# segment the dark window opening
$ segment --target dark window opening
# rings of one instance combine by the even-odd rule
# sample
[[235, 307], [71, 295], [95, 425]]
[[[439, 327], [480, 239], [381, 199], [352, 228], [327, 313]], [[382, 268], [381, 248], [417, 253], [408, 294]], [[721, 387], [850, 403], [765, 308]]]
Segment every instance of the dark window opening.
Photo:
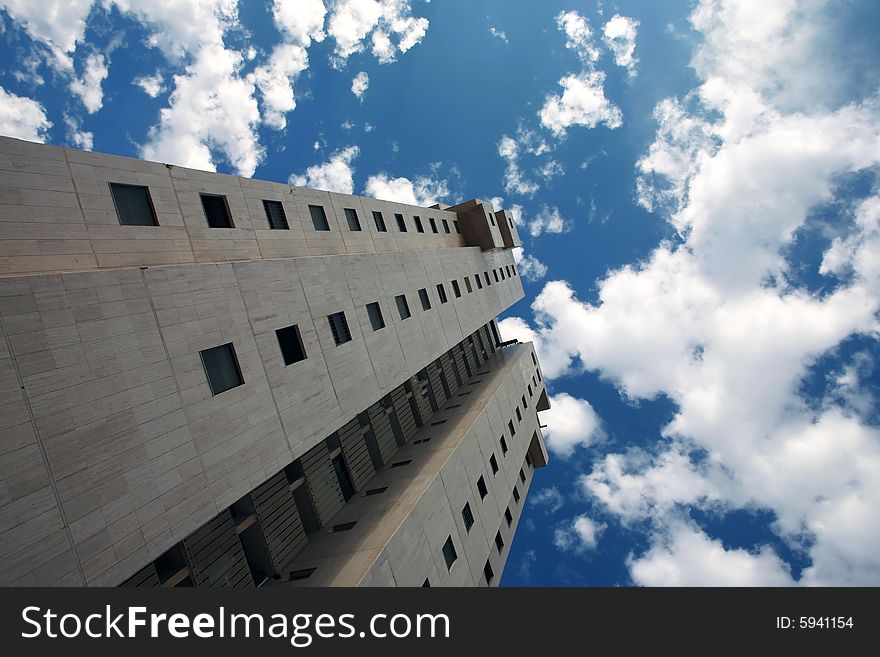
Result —
[[312, 568], [301, 569], [293, 571], [290, 571], [289, 576], [290, 581], [304, 580], [311, 576], [317, 569], [317, 567], [310, 567]]
[[497, 269], [493, 269], [493, 272], [492, 272], [496, 283], [500, 282], [499, 280], [498, 271]]
[[532, 460], [529, 454], [527, 453], [525, 459], [527, 464], [531, 469], [533, 466]]
[[464, 280], [465, 286], [468, 293], [472, 293], [473, 291], [471, 282], [469, 277], [465, 276], [463, 280]]
[[495, 475], [498, 473], [499, 469], [496, 458], [494, 454], [492, 454], [489, 461], [492, 474]]
[[285, 365], [286, 366], [306, 359], [300, 332], [297, 324], [276, 330], [276, 335]]
[[518, 422], [521, 422], [522, 420], [522, 415], [520, 410], [518, 406], [516, 409], [515, 409]]
[[373, 331], [377, 331], [385, 327], [384, 319], [378, 302], [374, 302], [372, 303], [366, 304], [366, 307]]
[[515, 486], [513, 490], [513, 496], [514, 500], [518, 503], [520, 499], [520, 495], [518, 490], [516, 486]]
[[280, 201], [270, 200], [263, 200], [263, 204], [264, 210], [270, 229], [287, 230], [289, 227], [283, 205]]
[[423, 583], [422, 586], [424, 588], [429, 588], [431, 587], [430, 582], [428, 578], [426, 578]]
[[525, 483], [526, 481], [526, 476], [522, 468], [520, 468], [519, 472], [519, 476], [522, 482]]
[[505, 439], [503, 435], [500, 438], [500, 444], [502, 451], [503, 456], [507, 456], [506, 455], [508, 451], [508, 447]]
[[491, 286], [492, 283], [491, 282], [488, 272], [484, 272], [484, 275], [485, 281], [487, 285]]
[[425, 233], [424, 229], [423, 224], [419, 216], [415, 215], [413, 217], [417, 232], [420, 233]]
[[348, 226], [351, 231], [360, 231], [362, 230], [358, 215], [356, 210], [352, 208], [345, 208], [344, 211]]
[[335, 533], [340, 532], [348, 531], [352, 529], [357, 525], [357, 521], [351, 521], [343, 523], [336, 524], [331, 527], [331, 532]]
[[232, 342], [219, 346], [200, 351], [201, 358], [212, 394], [217, 395], [244, 383]]
[[481, 475], [477, 482], [478, 493], [479, 492], [481, 500], [485, 498], [488, 493], [488, 490], [483, 476]]
[[208, 225], [213, 228], [234, 228], [226, 197], [222, 195], [200, 194], [201, 201]]
[[407, 228], [405, 222], [404, 215], [397, 213], [395, 213], [395, 219], [397, 223], [398, 228], [400, 232], [407, 232]]
[[442, 219], [442, 222], [445, 233], [450, 233], [450, 230], [447, 219]]
[[412, 458], [408, 460], [400, 461], [394, 463], [389, 466], [390, 468], [394, 468], [406, 466], [412, 462]]
[[423, 310], [423, 311], [431, 310], [431, 305], [429, 297], [426, 288], [422, 288], [418, 290], [418, 294]]
[[405, 320], [412, 316], [405, 296], [406, 295], [403, 294], [395, 296], [395, 300], [400, 316], [401, 320]]
[[387, 490], [387, 486], [366, 490], [364, 494], [366, 496], [371, 496], [383, 493]]
[[510, 431], [511, 435], [511, 436], [515, 436], [515, 429], [512, 420], [510, 420], [508, 424], [508, 427]]
[[489, 585], [491, 584], [494, 578], [494, 572], [488, 559], [484, 566], [483, 570], [486, 583]]
[[308, 207], [315, 230], [320, 231], [329, 231], [330, 229], [325, 210], [323, 206], [319, 205], [309, 205]]
[[453, 223], [455, 231], [457, 234], [461, 234], [459, 223], [457, 220], [453, 220]]
[[158, 226], [154, 207], [147, 187], [117, 183], [109, 183], [114, 204], [120, 225], [141, 226]]
[[457, 554], [451, 536], [448, 536], [442, 550], [447, 568], [451, 571], [453, 565], [457, 559]]
[[431, 229], [433, 233], [438, 233], [438, 231], [436, 223], [434, 218], [433, 217], [429, 217], [429, 222]]
[[381, 212], [377, 211], [373, 211], [372, 213], [376, 227], [378, 232], [387, 232], [387, 227], [385, 223], [384, 218]]
[[474, 277], [478, 289], [482, 289], [483, 287], [479, 274], [475, 274]]
[[337, 346], [353, 340], [343, 311], [328, 315], [328, 320], [334, 340]]
[[475, 520], [468, 501], [464, 506], [461, 512], [465, 527], [466, 531], [468, 534], [475, 521]]
[[506, 508], [504, 516], [508, 527], [512, 526], [513, 519], [509, 508], [510, 507]]
[[498, 553], [501, 554], [503, 550], [504, 546], [504, 542], [499, 530], [495, 536], [495, 543]]
[[461, 292], [460, 287], [457, 280], [452, 280], [451, 283], [455, 297], [460, 299], [461, 295]]
[[447, 303], [448, 300], [445, 289], [442, 283], [436, 286], [441, 303]]

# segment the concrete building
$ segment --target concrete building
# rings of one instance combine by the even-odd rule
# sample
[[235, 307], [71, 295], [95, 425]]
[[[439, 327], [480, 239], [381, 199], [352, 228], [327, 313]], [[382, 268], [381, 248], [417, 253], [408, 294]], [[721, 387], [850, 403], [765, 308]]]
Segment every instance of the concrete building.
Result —
[[511, 215], [477, 199], [454, 207], [415, 207], [0, 137], [0, 584], [114, 586], [497, 585], [535, 469], [548, 462], [537, 414], [550, 406], [537, 359], [531, 344], [501, 344], [494, 319], [524, 295], [511, 250], [520, 243]]

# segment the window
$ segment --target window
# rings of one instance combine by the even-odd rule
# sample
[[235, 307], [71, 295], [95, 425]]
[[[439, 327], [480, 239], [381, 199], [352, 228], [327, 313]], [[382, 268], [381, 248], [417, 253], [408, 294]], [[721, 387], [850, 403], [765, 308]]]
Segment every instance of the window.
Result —
[[320, 231], [329, 231], [330, 229], [326, 214], [323, 206], [317, 205], [309, 205], [308, 207], [315, 230]]
[[516, 486], [515, 486], [513, 490], [513, 496], [514, 500], [518, 503], [520, 499], [520, 495], [518, 490]]
[[344, 211], [348, 226], [351, 231], [361, 231], [362, 229], [358, 216], [356, 209], [350, 208], [345, 208]]
[[538, 366], [537, 365], [537, 361], [536, 356], [534, 352], [531, 352], [531, 357], [533, 361], [534, 365]]
[[515, 409], [518, 422], [521, 422], [522, 420], [522, 415], [520, 410], [518, 406]]
[[507, 456], [506, 455], [508, 451], [508, 448], [505, 437], [501, 435], [500, 440], [500, 444], [503, 456]]
[[413, 217], [417, 232], [420, 233], [424, 233], [424, 227], [422, 222], [419, 216], [414, 215]]
[[498, 271], [497, 269], [493, 269], [493, 272], [492, 272], [496, 283], [500, 282], [499, 280]]
[[526, 476], [522, 468], [520, 468], [519, 473], [520, 480], [524, 483], [526, 482]]
[[232, 342], [219, 346], [200, 351], [201, 359], [211, 391], [214, 396], [240, 385], [244, 383]]
[[460, 287], [457, 280], [452, 280], [451, 283], [455, 297], [460, 299], [461, 295]]
[[343, 311], [328, 315], [328, 320], [334, 340], [337, 346], [343, 344], [352, 340], [351, 334]]
[[387, 228], [382, 213], [378, 211], [373, 211], [372, 213], [376, 227], [378, 232], [387, 232]]
[[495, 455], [492, 453], [489, 460], [492, 473], [494, 475], [498, 474], [499, 469]]
[[511, 419], [508, 423], [508, 427], [512, 436], [515, 436], [515, 429], [512, 421]]
[[498, 270], [500, 271], [501, 279], [504, 280], [505, 280], [506, 276], [505, 275], [505, 270], [503, 269]]
[[494, 572], [488, 559], [485, 564], [483, 569], [484, 575], [487, 585], [490, 585], [494, 578]]
[[399, 231], [402, 232], [407, 232], [407, 229], [403, 215], [395, 212], [395, 217]]
[[491, 213], [487, 213], [488, 216], [490, 220], [492, 226], [496, 226], [495, 221], [493, 216]]
[[479, 274], [475, 274], [474, 277], [478, 289], [482, 289], [483, 287]]
[[488, 493], [484, 478], [483, 476], [480, 476], [477, 483], [478, 492], [479, 492], [481, 500], [485, 498]]
[[225, 196], [220, 195], [200, 194], [201, 201], [209, 227], [216, 228], [234, 228], [228, 207], [227, 201]]
[[424, 588], [429, 588], [431, 587], [430, 582], [428, 578], [426, 578], [423, 583], [422, 586]]
[[445, 233], [450, 233], [448, 222], [446, 219], [442, 219], [442, 222]]
[[404, 294], [395, 297], [395, 299], [400, 316], [401, 320], [405, 320], [412, 316], [405, 296]]
[[542, 381], [542, 377], [540, 371], [536, 371], [536, 376], [537, 374], [538, 381]]
[[533, 398], [533, 392], [531, 384], [528, 384], [527, 386], [530, 399], [532, 396]]
[[526, 462], [529, 467], [532, 468], [533, 466], [532, 460], [529, 454], [527, 452], [525, 459]]
[[433, 233], [437, 233], [438, 232], [436, 223], [434, 218], [433, 217], [429, 217], [429, 223], [431, 227], [431, 229]]
[[508, 221], [511, 228], [515, 227], [514, 226], [514, 224], [512, 218], [508, 217]]
[[280, 201], [270, 200], [262, 200], [263, 205], [270, 229], [288, 230], [289, 227], [284, 210], [283, 205]]
[[423, 310], [423, 311], [431, 310], [431, 304], [426, 288], [418, 289], [418, 294]]
[[385, 324], [380, 307], [377, 301], [366, 305], [367, 311], [370, 321], [373, 331], [377, 331], [385, 327]]
[[484, 275], [485, 281], [487, 285], [491, 286], [492, 283], [491, 282], [488, 272], [484, 272]]
[[472, 293], [473, 291], [469, 276], [468, 278], [466, 275], [463, 279], [468, 293]]
[[504, 546], [504, 542], [499, 530], [495, 536], [495, 543], [498, 553], [501, 554], [503, 550]]
[[507, 507], [504, 515], [508, 526], [509, 528], [512, 524], [513, 519], [509, 507]]
[[292, 325], [287, 327], [276, 330], [276, 334], [284, 362], [286, 366], [307, 359], [305, 354], [298, 325]]
[[451, 536], [448, 536], [442, 550], [447, 568], [451, 571], [453, 565], [457, 559], [457, 554]]
[[333, 458], [331, 463], [333, 468], [344, 499], [347, 502], [355, 493], [355, 488], [342, 453]]
[[528, 407], [525, 395], [522, 395], [521, 397], [521, 401], [524, 409]]
[[448, 299], [443, 284], [437, 284], [437, 289], [438, 293], [441, 303], [447, 303]]
[[462, 517], [464, 522], [465, 528], [468, 533], [473, 525], [475, 520], [468, 501], [464, 506], [461, 512]]
[[459, 223], [457, 220], [453, 220], [453, 223], [455, 231], [457, 234], [461, 234]]
[[110, 183], [110, 189], [120, 225], [141, 226], [154, 226], [158, 224], [150, 196], [147, 187], [117, 183]]

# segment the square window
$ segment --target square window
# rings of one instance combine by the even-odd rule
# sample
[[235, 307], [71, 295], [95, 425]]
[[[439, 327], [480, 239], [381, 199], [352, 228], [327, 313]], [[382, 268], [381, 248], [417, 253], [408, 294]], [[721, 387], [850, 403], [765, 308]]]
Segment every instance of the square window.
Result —
[[418, 290], [418, 294], [423, 310], [423, 311], [431, 310], [431, 304], [426, 288], [422, 288]]
[[405, 295], [402, 294], [395, 297], [395, 299], [400, 316], [401, 320], [405, 320], [409, 318], [411, 314]]
[[407, 232], [407, 229], [403, 215], [395, 212], [395, 219], [397, 223], [398, 228], [400, 232]]
[[425, 233], [424, 229], [423, 224], [419, 216], [414, 215], [413, 217], [417, 232], [420, 233]]
[[208, 225], [213, 228], [232, 228], [234, 227], [227, 203], [226, 197], [221, 195], [200, 194], [201, 201]]
[[520, 495], [518, 490], [516, 486], [515, 486], [513, 490], [513, 496], [514, 500], [518, 503], [520, 499]]
[[508, 526], [509, 528], [512, 524], [513, 519], [509, 508], [510, 507], [506, 508], [504, 516]]
[[377, 301], [366, 305], [367, 310], [371, 325], [374, 331], [377, 331], [385, 327], [385, 324], [380, 307]]
[[461, 512], [462, 517], [464, 522], [465, 528], [468, 534], [475, 521], [468, 501], [464, 506]]
[[451, 571], [453, 565], [457, 559], [457, 554], [451, 536], [448, 536], [442, 550], [447, 568]]
[[461, 295], [461, 292], [460, 287], [457, 280], [452, 280], [451, 283], [455, 297], [460, 299]]
[[515, 429], [512, 421], [511, 419], [508, 423], [508, 427], [512, 436], [515, 436]]
[[494, 456], [494, 452], [490, 457], [489, 461], [492, 473], [494, 475], [498, 474], [499, 469], [495, 455]]
[[433, 217], [429, 217], [429, 223], [431, 227], [432, 232], [434, 233], [438, 233], [437, 226], [434, 218]]
[[478, 289], [482, 289], [483, 287], [479, 274], [475, 274], [474, 277]]
[[506, 455], [508, 451], [508, 448], [505, 437], [501, 435], [500, 440], [500, 444], [502, 451], [503, 456], [507, 456]]
[[372, 213], [376, 227], [378, 232], [387, 232], [387, 227], [385, 223], [384, 218], [381, 212], [377, 211], [373, 211]]
[[276, 334], [284, 362], [286, 366], [307, 359], [305, 354], [298, 325], [292, 325], [287, 327], [276, 330]]
[[488, 493], [487, 487], [483, 476], [480, 476], [477, 483], [478, 492], [479, 492], [481, 500], [485, 498]]
[[270, 229], [288, 230], [289, 227], [284, 210], [283, 205], [280, 201], [272, 200], [262, 200], [264, 211], [267, 218]]
[[223, 345], [200, 351], [200, 355], [210, 388], [214, 396], [240, 385], [244, 383], [232, 342]]
[[487, 585], [491, 584], [494, 578], [494, 572], [488, 559], [484, 566], [484, 575]]
[[446, 219], [442, 219], [442, 222], [445, 233], [450, 233], [448, 222]]
[[356, 209], [350, 208], [345, 208], [344, 211], [348, 226], [351, 231], [360, 231], [362, 230], [361, 226]]
[[463, 279], [468, 293], [472, 293], [473, 291], [469, 276], [468, 278], [466, 275]]
[[501, 554], [503, 550], [504, 546], [504, 542], [499, 530], [495, 536], [495, 542], [496, 548], [499, 554]]
[[343, 311], [328, 315], [328, 320], [334, 340], [337, 346], [348, 342], [352, 340], [351, 334]]
[[457, 220], [453, 220], [453, 223], [455, 231], [457, 234], [461, 234], [459, 223]]
[[447, 303], [448, 299], [443, 284], [437, 284], [437, 289], [438, 293], [441, 303]]
[[139, 226], [154, 226], [158, 225], [155, 213], [147, 187], [117, 183], [109, 183], [114, 204], [120, 225]]
[[308, 207], [315, 230], [320, 231], [330, 231], [329, 225], [324, 207], [320, 205], [309, 205]]

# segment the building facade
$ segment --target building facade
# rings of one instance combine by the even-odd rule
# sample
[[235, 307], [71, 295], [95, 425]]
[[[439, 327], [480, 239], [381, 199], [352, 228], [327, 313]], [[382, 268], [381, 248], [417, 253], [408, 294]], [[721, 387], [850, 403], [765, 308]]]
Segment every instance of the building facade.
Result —
[[494, 318], [524, 295], [511, 250], [520, 244], [511, 215], [477, 199], [452, 207], [423, 208], [0, 137], [0, 585], [116, 586], [497, 585], [535, 468], [548, 462], [537, 413], [550, 405], [532, 345], [501, 343]]

